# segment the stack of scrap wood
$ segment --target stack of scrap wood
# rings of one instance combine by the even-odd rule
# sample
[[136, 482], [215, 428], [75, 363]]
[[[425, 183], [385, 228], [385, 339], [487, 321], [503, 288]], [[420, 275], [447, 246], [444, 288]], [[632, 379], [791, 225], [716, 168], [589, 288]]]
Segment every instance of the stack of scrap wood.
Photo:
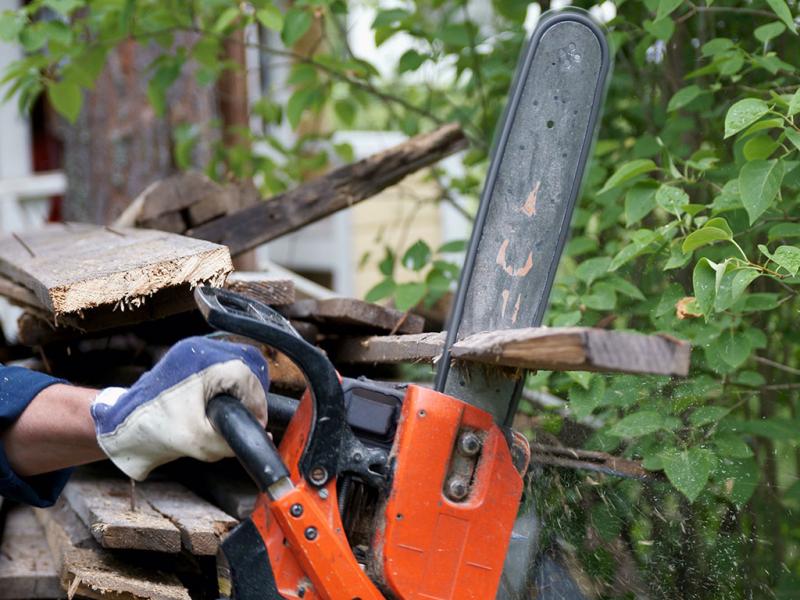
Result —
[[[332, 172], [273, 199], [260, 202], [252, 186], [220, 185], [194, 173], [159, 182], [146, 190], [120, 222], [108, 227], [71, 224], [52, 225], [38, 232], [18, 233], [0, 240], [0, 295], [23, 308], [16, 346], [0, 342], [0, 362], [24, 359], [26, 364], [79, 383], [98, 387], [129, 384], [154, 364], [170, 345], [187, 336], [211, 333], [193, 303], [192, 288], [199, 285], [220, 285], [273, 307], [287, 317], [306, 340], [322, 348], [342, 374], [392, 378], [403, 376], [397, 365], [413, 363], [435, 364], [443, 352], [444, 332], [425, 330], [425, 320], [418, 315], [349, 298], [297, 299], [291, 280], [232, 273], [232, 257], [368, 197], [463, 146], [465, 140], [458, 127], [448, 126]], [[55, 508], [47, 509], [7, 507], [0, 514], [4, 524], [0, 552], [0, 598], [217, 598], [215, 553], [224, 536], [253, 509], [257, 490], [233, 459], [210, 465], [188, 460], [158, 469], [150, 481], [134, 486], [109, 464], [78, 469]], [[492, 365], [498, 377], [518, 378], [522, 369], [550, 369], [682, 375], [688, 370], [689, 345], [667, 337], [585, 328], [533, 328], [477, 334], [459, 341], [450, 352], [456, 368], [468, 362]], [[282, 402], [296, 403], [306, 384], [302, 373], [282, 353], [251, 340], [233, 338], [259, 347], [269, 362], [271, 389], [283, 394]], [[581, 456], [539, 445], [535, 455], [548, 465], [585, 465], [602, 472], [624, 468], [634, 477], [642, 473], [633, 465], [621, 465], [605, 456]]]

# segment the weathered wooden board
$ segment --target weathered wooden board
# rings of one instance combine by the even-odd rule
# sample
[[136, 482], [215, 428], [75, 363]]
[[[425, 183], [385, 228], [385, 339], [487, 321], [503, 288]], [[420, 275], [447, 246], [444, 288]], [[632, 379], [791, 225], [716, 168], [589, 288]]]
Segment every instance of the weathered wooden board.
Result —
[[268, 305], [273, 306], [291, 305], [295, 300], [295, 288], [294, 283], [291, 279], [275, 278], [270, 279], [264, 276], [258, 278], [252, 277], [256, 274], [249, 274], [245, 279], [235, 272], [228, 278], [225, 288]]
[[62, 589], [78, 597], [108, 600], [185, 600], [189, 598], [188, 592], [176, 577], [162, 569], [148, 569], [134, 566], [130, 562], [114, 556], [99, 547], [88, 530], [66, 502], [60, 501], [54, 507], [47, 509], [35, 509], [36, 518], [44, 529], [44, 537], [55, 562]]
[[38, 231], [0, 239], [0, 275], [31, 290], [44, 308], [56, 316], [77, 313], [105, 305], [126, 309], [134, 308], [145, 303], [149, 297], [163, 289], [183, 285], [192, 286], [203, 283], [220, 285], [232, 268], [230, 255], [226, 247], [158, 231], [130, 229], [113, 229], [96, 226], [72, 224], [52, 224]]
[[202, 495], [227, 514], [236, 519], [241, 520], [247, 518], [253, 511], [258, 493], [256, 485], [235, 459], [225, 459], [216, 463], [201, 463], [197, 461], [189, 461], [172, 471], [173, 477], [197, 493]]
[[19, 599], [62, 598], [65, 594], [60, 588], [57, 568], [44, 537], [44, 532], [37, 521], [31, 508], [18, 506], [10, 509], [6, 518], [2, 542], [0, 546], [0, 599]]
[[336, 170], [287, 192], [230, 215], [215, 220], [186, 232], [191, 236], [227, 245], [233, 255], [237, 255], [375, 195], [384, 189], [400, 181], [409, 174], [431, 165], [466, 146], [466, 140], [458, 125], [453, 124], [444, 126], [430, 133], [421, 134], [387, 150]]
[[346, 333], [355, 330], [372, 330], [406, 334], [420, 334], [424, 328], [424, 319], [417, 315], [352, 298], [331, 298], [322, 300], [301, 300], [281, 308], [281, 312], [290, 319], [309, 320], [320, 324], [322, 329], [332, 329]]
[[575, 370], [652, 374], [684, 376], [688, 374], [691, 348], [689, 344], [667, 336], [642, 334], [600, 329], [574, 327], [570, 328], [531, 328], [483, 333], [476, 334], [456, 343], [450, 351], [454, 359], [528, 369]]
[[[456, 360], [525, 369], [569, 370], [659, 374], [685, 376], [688, 372], [691, 346], [687, 343], [667, 336], [643, 334], [587, 328], [551, 328], [541, 327], [474, 334], [458, 342], [452, 348], [451, 355]], [[445, 333], [425, 333], [416, 335], [394, 336], [377, 336], [344, 340], [328, 348], [334, 362], [353, 363], [389, 363], [435, 361], [442, 353]]]
[[131, 489], [129, 483], [120, 479], [95, 478], [84, 474], [74, 476], [64, 489], [63, 496], [100, 545], [105, 548], [120, 549], [134, 549], [176, 553], [181, 550], [181, 532], [171, 521], [150, 506], [140, 491], [136, 490], [135, 510], [131, 505]]
[[239, 522], [179, 484], [165, 481], [154, 482], [151, 481], [136, 485], [147, 501], [156, 511], [170, 520], [180, 531], [183, 547], [193, 555], [216, 555], [221, 539]]

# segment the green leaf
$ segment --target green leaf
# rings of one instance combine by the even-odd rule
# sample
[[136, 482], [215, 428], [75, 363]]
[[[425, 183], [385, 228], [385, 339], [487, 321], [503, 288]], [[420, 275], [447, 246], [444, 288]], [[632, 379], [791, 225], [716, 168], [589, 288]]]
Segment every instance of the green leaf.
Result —
[[675, 29], [675, 22], [670, 18], [666, 17], [655, 21], [646, 20], [642, 23], [645, 30], [659, 40], [668, 41], [674, 33]]
[[800, 223], [793, 223], [789, 222], [787, 223], [780, 223], [770, 228], [767, 235], [769, 241], [791, 238], [800, 238]]
[[709, 315], [714, 303], [716, 292], [716, 272], [714, 263], [705, 258], [701, 258], [696, 264], [693, 273], [693, 284], [697, 307], [705, 316]]
[[695, 409], [689, 417], [689, 422], [696, 427], [700, 427], [720, 420], [730, 412], [729, 408], [717, 406], [703, 406]]
[[608, 268], [611, 262], [611, 258], [605, 257], [594, 257], [580, 263], [575, 272], [576, 277], [587, 284], [587, 288], [597, 279], [608, 273]]
[[758, 486], [759, 478], [759, 466], [753, 458], [737, 459], [727, 458], [721, 461], [716, 475], [722, 482], [725, 493], [733, 503], [740, 507], [746, 504]]
[[703, 56], [708, 57], [715, 56], [715, 55], [726, 51], [732, 48], [735, 44], [729, 38], [714, 38], [702, 46], [701, 51]]
[[615, 308], [617, 299], [615, 289], [610, 285], [603, 283], [599, 283], [592, 288], [592, 293], [583, 297], [583, 303], [590, 309], [601, 311], [607, 311]]
[[790, 10], [785, 0], [767, 0], [767, 2], [776, 15], [787, 27], [792, 32], [797, 33], [797, 29]]
[[76, 84], [70, 81], [60, 81], [50, 84], [47, 88], [47, 92], [48, 98], [53, 107], [70, 122], [74, 123], [79, 115], [83, 100], [83, 98], [80, 87]]
[[387, 246], [385, 249], [384, 258], [379, 262], [378, 267], [380, 272], [387, 277], [389, 277], [393, 274], [395, 266], [395, 255], [393, 251]]
[[232, 6], [223, 11], [218, 18], [212, 28], [212, 32], [219, 34], [228, 28], [237, 19], [240, 14], [238, 6]]
[[793, 129], [787, 128], [784, 133], [791, 143], [800, 151], [800, 132]]
[[678, 215], [683, 211], [683, 207], [690, 203], [690, 199], [687, 193], [683, 190], [674, 186], [664, 184], [660, 186], [655, 196], [656, 203], [669, 212], [674, 215]]
[[645, 297], [637, 287], [628, 281], [618, 276], [612, 276], [604, 281], [618, 292], [633, 299], [641, 300], [645, 300]]
[[750, 354], [752, 349], [747, 337], [730, 330], [726, 330], [711, 344], [711, 351], [719, 358], [729, 365], [735, 368], [739, 367], [746, 361]]
[[578, 385], [571, 386], [569, 393], [569, 407], [577, 419], [582, 419], [589, 416], [602, 402], [606, 387], [604, 377], [593, 377], [588, 389]]
[[659, 0], [657, 12], [656, 20], [660, 20], [669, 15], [673, 12], [682, 4], [683, 0]]
[[374, 302], [389, 297], [394, 293], [396, 286], [395, 282], [391, 277], [387, 277], [380, 282], [368, 291], [365, 297], [366, 302]]
[[769, 110], [769, 106], [763, 100], [752, 98], [748, 98], [739, 101], [732, 105], [728, 111], [725, 118], [725, 133], [724, 137], [727, 138], [733, 135], [752, 124], [766, 114]]
[[799, 113], [800, 113], [800, 88], [795, 92], [795, 93], [790, 100], [788, 110], [788, 116], [791, 117]]
[[739, 189], [742, 202], [748, 214], [751, 225], [770, 207], [778, 194], [784, 173], [783, 161], [778, 160], [759, 160], [746, 163], [742, 168], [739, 175]]
[[352, 126], [355, 120], [357, 107], [354, 102], [348, 99], [339, 99], [334, 104], [334, 110], [338, 118], [347, 126]]
[[439, 247], [437, 251], [439, 254], [452, 253], [460, 253], [466, 250], [467, 240], [452, 240], [446, 243]]
[[427, 292], [427, 287], [425, 283], [404, 283], [396, 286], [394, 293], [395, 304], [397, 309], [401, 311], [407, 311], [414, 307], [423, 299]]
[[778, 142], [768, 135], [759, 135], [748, 139], [743, 148], [742, 152], [746, 160], [750, 161], [757, 160], [763, 160], [768, 158], [781, 146]]
[[626, 223], [629, 227], [638, 222], [653, 210], [656, 206], [655, 199], [655, 194], [658, 187], [651, 182], [644, 182], [633, 185], [626, 194], [625, 199], [624, 211]]
[[303, 115], [304, 111], [311, 107], [319, 91], [315, 88], [304, 88], [294, 92], [289, 99], [286, 108], [286, 116], [292, 128], [297, 128]]
[[753, 452], [749, 445], [739, 435], [728, 433], [714, 435], [713, 442], [719, 455], [732, 458], [747, 458], [753, 455]]
[[779, 36], [786, 31], [786, 26], [780, 22], [773, 22], [761, 26], [755, 29], [754, 34], [758, 40], [765, 44], [771, 40]]
[[793, 276], [797, 275], [798, 270], [800, 270], [800, 248], [786, 245], [779, 246], [771, 255], [769, 251], [763, 244], [758, 246], [760, 251], [774, 262]]
[[624, 164], [608, 179], [603, 187], [598, 193], [602, 194], [607, 191], [617, 187], [631, 180], [640, 175], [658, 169], [657, 165], [650, 159], [637, 159]]
[[710, 451], [695, 447], [685, 451], [665, 453], [662, 457], [665, 474], [676, 489], [685, 495], [690, 502], [694, 501], [705, 487], [714, 465], [714, 458]]
[[291, 47], [301, 39], [308, 31], [312, 24], [313, 18], [310, 12], [301, 9], [293, 8], [286, 13], [281, 34], [282, 40], [287, 47]]
[[16, 11], [5, 11], [0, 14], [0, 40], [10, 42], [15, 41], [17, 37], [24, 28], [26, 21], [24, 15]]
[[284, 23], [283, 15], [279, 8], [271, 4], [267, 4], [256, 12], [256, 18], [263, 27], [278, 32], [282, 31]]
[[82, 0], [45, 0], [43, 4], [65, 17], [67, 17], [78, 8], [82, 7], [86, 3]]
[[642, 410], [625, 417], [608, 430], [608, 434], [617, 437], [637, 437], [658, 431], [664, 427], [664, 418], [660, 413], [650, 410]]
[[422, 240], [418, 240], [411, 246], [407, 250], [402, 259], [403, 266], [414, 271], [418, 271], [425, 267], [430, 261], [432, 253], [428, 245]]
[[403, 73], [417, 70], [423, 63], [426, 59], [414, 49], [408, 50], [400, 57], [398, 65], [398, 72]]
[[691, 85], [681, 89], [672, 96], [667, 108], [668, 112], [672, 112], [685, 106], [697, 98], [701, 94], [702, 90], [696, 85]]
[[682, 250], [685, 253], [691, 252], [700, 247], [719, 241], [727, 241], [732, 239], [730, 233], [721, 229], [714, 227], [705, 227], [692, 233], [683, 241]]

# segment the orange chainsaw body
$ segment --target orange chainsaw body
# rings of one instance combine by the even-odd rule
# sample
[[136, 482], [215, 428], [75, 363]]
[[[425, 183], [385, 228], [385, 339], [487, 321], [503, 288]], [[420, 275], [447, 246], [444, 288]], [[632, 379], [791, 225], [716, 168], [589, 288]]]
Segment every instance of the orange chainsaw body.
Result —
[[[336, 479], [317, 489], [302, 479], [298, 466], [311, 424], [313, 408], [310, 396], [306, 393], [278, 448], [296, 486], [291, 495], [276, 502], [261, 494], [251, 518], [265, 544], [278, 591], [285, 599], [322, 600], [369, 600], [385, 598], [408, 600], [490, 600], [496, 594], [510, 537], [523, 489], [522, 475], [527, 467], [528, 445], [518, 437], [512, 437], [512, 444], [522, 452], [523, 460], [515, 466], [506, 436], [488, 413], [449, 396], [410, 384], [403, 400], [391, 453], [390, 486], [379, 502], [371, 522], [372, 538], [366, 558], [359, 562], [351, 550], [338, 506]], [[468, 468], [468, 490], [462, 501], [451, 501], [443, 489], [456, 461], [458, 435], [467, 429], [482, 440], [482, 451]], [[292, 517], [290, 507], [300, 502], [305, 508], [301, 517]], [[312, 526], [319, 532], [312, 541], [302, 535]]]

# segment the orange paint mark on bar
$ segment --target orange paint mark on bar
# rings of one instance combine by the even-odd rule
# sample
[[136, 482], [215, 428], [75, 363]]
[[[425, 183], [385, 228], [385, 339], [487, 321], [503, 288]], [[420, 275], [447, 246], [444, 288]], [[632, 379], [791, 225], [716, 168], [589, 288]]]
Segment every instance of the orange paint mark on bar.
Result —
[[521, 211], [529, 217], [531, 217], [536, 214], [536, 203], [538, 194], [540, 187], [541, 182], [537, 181], [534, 186], [532, 190], [521, 209]]
[[505, 239], [501, 245], [496, 260], [496, 264], [502, 267], [507, 274], [513, 277], [525, 277], [530, 271], [533, 265], [532, 252], [528, 255], [526, 262], [523, 267], [515, 269], [510, 265], [507, 265], [506, 254], [509, 244], [509, 240]]
[[504, 289], [501, 295], [503, 299], [503, 302], [501, 310], [501, 317], [504, 317], [506, 308], [508, 301], [510, 293], [510, 290], [506, 289]]
[[511, 320], [512, 324], [515, 324], [518, 316], [520, 307], [521, 299], [521, 294], [519, 294], [516, 302], [513, 315]]

